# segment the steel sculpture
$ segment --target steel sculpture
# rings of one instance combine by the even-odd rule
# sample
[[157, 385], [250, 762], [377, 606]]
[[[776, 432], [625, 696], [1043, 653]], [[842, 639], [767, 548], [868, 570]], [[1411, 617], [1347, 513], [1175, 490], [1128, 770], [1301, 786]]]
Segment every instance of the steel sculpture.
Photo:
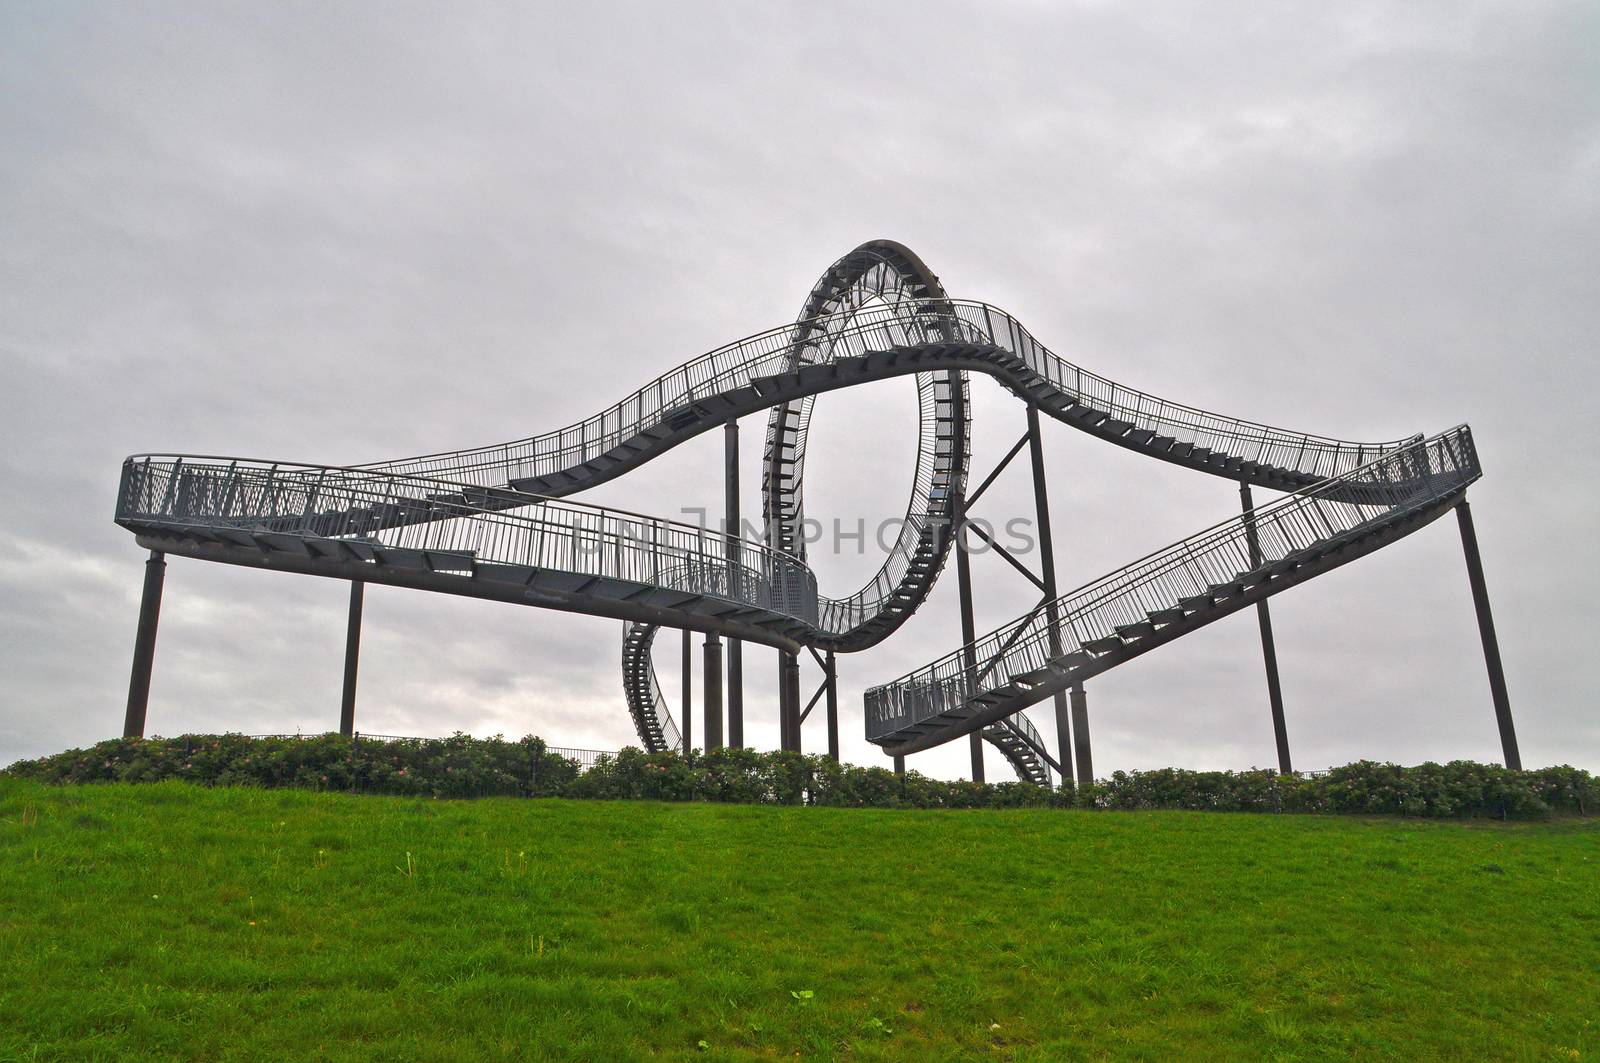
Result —
[[[838, 758], [836, 657], [881, 643], [922, 605], [954, 550], [965, 643], [938, 661], [865, 692], [867, 738], [895, 759], [971, 735], [974, 777], [982, 778], [981, 738], [996, 746], [1026, 780], [1093, 779], [1085, 681], [1228, 614], [1257, 607], [1280, 770], [1291, 770], [1268, 598], [1410, 534], [1453, 508], [1458, 515], [1506, 764], [1517, 767], [1516, 739], [1466, 491], [1481, 473], [1469, 428], [1369, 444], [1289, 431], [1160, 399], [1087, 371], [1044, 347], [1014, 317], [988, 304], [951, 298], [925, 264], [901, 244], [876, 240], [839, 259], [810, 292], [796, 323], [758, 333], [684, 363], [592, 417], [553, 432], [491, 446], [346, 467], [176, 454], [135, 455], [124, 462], [115, 517], [149, 553], [124, 734], [143, 735], [166, 554], [352, 581], [340, 731], [353, 734], [363, 586], [372, 582], [623, 619], [622, 669], [625, 700], [644, 748], [654, 751], [693, 747], [688, 706], [679, 729], [658, 683], [649, 652], [660, 627], [682, 631], [684, 697], [692, 685], [691, 631], [703, 633], [704, 746], [743, 745], [744, 643], [777, 649], [781, 747], [799, 751], [803, 720], [825, 703], [830, 756]], [[811, 408], [821, 393], [898, 376], [914, 376], [919, 400], [917, 469], [900, 534], [874, 578], [845, 598], [823, 597], [805, 557], [803, 476]], [[1057, 587], [1040, 432], [1040, 414], [1114, 444], [1238, 484], [1241, 514], [1065, 594]], [[1002, 550], [998, 554], [1041, 592], [1039, 604], [1019, 619], [980, 637], [974, 626], [967, 537], [984, 533], [965, 516], [1004, 467], [1027, 448], [1041, 534], [1040, 572]], [[573, 501], [568, 497], [633, 470], [690, 438], [720, 427], [725, 434], [725, 524], [720, 531]], [[967, 373], [986, 372], [1026, 404], [1027, 433], [970, 494]], [[768, 412], [762, 464], [762, 541], [741, 538], [738, 418]], [[1054, 755], [1022, 710], [1052, 700], [1058, 737]], [[802, 708], [800, 653], [822, 668], [822, 681]], [[1252, 487], [1283, 491], [1285, 498], [1257, 507]]]

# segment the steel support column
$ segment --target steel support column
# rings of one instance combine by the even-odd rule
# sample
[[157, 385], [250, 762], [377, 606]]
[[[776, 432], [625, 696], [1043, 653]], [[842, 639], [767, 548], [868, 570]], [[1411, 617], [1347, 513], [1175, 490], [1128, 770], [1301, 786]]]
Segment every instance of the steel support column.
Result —
[[166, 564], [163, 552], [152, 550], [145, 564], [144, 581], [131, 670], [123, 734], [123, 738], [142, 738], [144, 733]]
[[799, 696], [799, 663], [796, 655], [780, 651], [780, 709], [783, 749], [797, 753], [802, 751]]
[[[1268, 599], [1262, 598], [1256, 605], [1275, 741], [1280, 773], [1287, 775], [1293, 772], [1287, 734], [1286, 723]], [[1240, 481], [1240, 495], [1251, 568], [1258, 568], [1263, 561], [1255, 522], [1252, 492], [1248, 482]]]
[[790, 710], [787, 677], [786, 655], [780, 649], [777, 654], [778, 673], [777, 677], [778, 695], [779, 751], [788, 751], [791, 745], [790, 730]]
[[1091, 784], [1094, 780], [1089, 734], [1088, 715], [1086, 693], [1081, 683], [1071, 687], [1071, 712], [1076, 754], [1076, 780], [1079, 786]]
[[690, 630], [686, 628], [682, 630], [681, 715], [681, 732], [684, 754], [688, 754], [693, 751], [692, 732], [693, 706], [692, 687], [693, 659]]
[[[976, 639], [969, 559], [964, 529], [958, 524], [955, 532], [956, 538], [957, 575], [968, 694], [976, 693], [977, 668], [973, 645]], [[982, 731], [974, 731], [969, 736], [972, 779], [977, 782], [985, 781]], [[965, 522], [965, 508], [963, 503], [956, 511], [962, 514], [961, 523]]]
[[[1047, 602], [1048, 644], [1052, 658], [1062, 654], [1059, 613], [1055, 601], [1059, 595], [1056, 579], [1051, 525], [1038, 410], [1030, 404], [1027, 409], [1027, 422], [1040, 554], [1040, 579]], [[1073, 765], [1068, 700], [1066, 692], [1057, 692], [1053, 699], [1058, 742], [1058, 757], [1063, 773], [1063, 785], [1072, 780]]]
[[364, 581], [352, 579], [349, 599], [340, 722], [340, 735], [353, 738], [359, 655], [364, 601]]
[[720, 637], [715, 634], [708, 634], [704, 644], [704, 694], [704, 747], [708, 752], [723, 747], [723, 649]]
[[825, 656], [826, 678], [826, 715], [828, 750], [828, 757], [836, 763], [840, 762], [840, 754], [835, 653], [830, 649]]
[[[727, 685], [727, 742], [731, 748], [742, 748], [744, 744], [743, 725], [742, 640], [729, 638], [726, 651]], [[739, 459], [739, 431], [737, 419], [730, 419], [725, 426], [725, 535], [741, 537]], [[737, 578], [739, 553], [737, 544], [730, 540], [727, 547], [731, 575]]]
[[905, 758], [902, 756], [893, 756], [893, 771], [898, 776], [903, 776], [905, 773]]
[[1505, 678], [1474, 525], [1469, 504], [1464, 500], [1455, 506], [1471, 586], [1505, 764], [1508, 769], [1521, 770], [1520, 756], [1512, 718]]

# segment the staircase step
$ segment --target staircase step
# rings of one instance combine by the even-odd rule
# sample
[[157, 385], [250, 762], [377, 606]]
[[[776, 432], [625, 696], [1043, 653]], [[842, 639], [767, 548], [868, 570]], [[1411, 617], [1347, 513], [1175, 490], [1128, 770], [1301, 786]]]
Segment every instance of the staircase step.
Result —
[[1180, 608], [1170, 608], [1151, 611], [1147, 614], [1151, 622], [1157, 625], [1165, 625], [1178, 622], [1184, 618], [1186, 612]]
[[1147, 620], [1123, 625], [1117, 625], [1115, 629], [1121, 638], [1130, 640], [1145, 637], [1155, 633], [1155, 625]]
[[1085, 648], [1097, 654], [1105, 654], [1123, 648], [1125, 643], [1117, 636], [1109, 636], [1090, 640], [1084, 643]]
[[1193, 612], [1209, 608], [1214, 604], [1213, 598], [1208, 595], [1181, 597], [1178, 605], [1187, 612]]
[[398, 568], [423, 569], [427, 568], [424, 551], [413, 549], [384, 546], [377, 548], [378, 559], [385, 565]]
[[447, 551], [429, 550], [424, 552], [428, 564], [434, 571], [457, 572], [468, 572], [472, 570], [476, 555], [476, 551]]

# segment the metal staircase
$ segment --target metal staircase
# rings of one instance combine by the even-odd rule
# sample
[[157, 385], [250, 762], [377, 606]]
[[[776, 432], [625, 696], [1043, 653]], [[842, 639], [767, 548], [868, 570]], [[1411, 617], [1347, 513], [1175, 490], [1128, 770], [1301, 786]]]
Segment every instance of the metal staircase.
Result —
[[1229, 614], [1379, 548], [1422, 527], [1453, 506], [1481, 473], [1469, 428], [1460, 428], [1405, 446], [1351, 472], [1208, 529], [1034, 609], [1030, 613], [923, 668], [866, 692], [868, 739], [897, 754], [915, 752], [985, 726]]
[[[1211, 413], [1116, 384], [1049, 351], [1009, 314], [982, 302], [949, 299], [928, 268], [902, 246], [882, 240], [859, 248], [833, 265], [806, 300], [800, 321], [750, 336], [680, 365], [596, 415], [559, 430], [506, 443], [357, 466], [332, 466], [179, 455], [140, 455], [124, 462], [116, 519], [153, 549], [229, 563], [399, 585], [629, 620], [623, 651], [624, 690], [642, 742], [652, 750], [682, 743], [648, 660], [653, 630], [662, 625], [712, 632], [787, 650], [859, 651], [881, 642], [921, 605], [941, 572], [953, 539], [948, 530], [966, 483], [970, 431], [966, 373], [981, 371], [1059, 422], [1160, 460], [1292, 495], [1136, 563], [1052, 603], [1064, 652], [1046, 659], [1045, 607], [976, 643], [977, 674], [964, 674], [958, 653], [867, 693], [869, 739], [894, 752], [911, 752], [980, 728], [1026, 778], [1047, 780], [1053, 763], [1020, 708], [1219, 617], [1378, 547], [1434, 517], [1479, 474], [1468, 430], [1378, 443], [1347, 442]], [[916, 377], [920, 409], [917, 469], [901, 535], [876, 575], [852, 595], [821, 596], [795, 531], [803, 514], [803, 469], [811, 402], [825, 392], [909, 374]], [[733, 417], [771, 410], [763, 468], [765, 544], [563, 498], [621, 475]]]
[[630, 623], [625, 628], [622, 657], [625, 697], [632, 718], [644, 749], [652, 753], [681, 750], [683, 743], [681, 734], [671, 715], [650, 661], [650, 649], [658, 627], [650, 624]]
[[1019, 713], [986, 726], [980, 732], [983, 739], [998, 749], [1011, 765], [1020, 780], [1046, 787], [1053, 786], [1052, 766], [1059, 768], [1047, 752], [1043, 738], [1024, 713]]

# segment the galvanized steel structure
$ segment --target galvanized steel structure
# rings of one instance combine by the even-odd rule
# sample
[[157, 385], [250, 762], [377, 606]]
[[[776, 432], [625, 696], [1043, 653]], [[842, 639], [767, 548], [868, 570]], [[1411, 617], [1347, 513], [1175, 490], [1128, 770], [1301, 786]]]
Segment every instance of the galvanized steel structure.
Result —
[[[1460, 522], [1506, 764], [1518, 767], [1515, 736], [1465, 489], [1482, 474], [1468, 428], [1368, 444], [1288, 431], [1171, 402], [1105, 379], [1048, 350], [1009, 314], [985, 303], [951, 299], [931, 271], [903, 245], [876, 240], [839, 259], [816, 284], [795, 324], [759, 333], [680, 365], [599, 414], [559, 430], [507, 443], [356, 466], [307, 465], [237, 457], [141, 454], [124, 462], [115, 519], [150, 550], [124, 733], [143, 735], [166, 553], [352, 581], [341, 731], [352, 733], [364, 584], [380, 583], [624, 619], [623, 692], [642, 744], [651, 751], [693, 747], [689, 716], [674, 721], [654, 671], [650, 650], [660, 627], [683, 631], [683, 691], [692, 685], [691, 630], [703, 633], [704, 746], [743, 745], [744, 642], [777, 648], [782, 747], [799, 750], [802, 722], [825, 703], [830, 754], [838, 757], [836, 656], [880, 644], [923, 604], [954, 550], [965, 644], [935, 662], [865, 693], [867, 738], [897, 758], [970, 734], [974, 777], [982, 777], [981, 739], [991, 742], [1027, 781], [1092, 777], [1085, 681], [1241, 608], [1257, 607], [1280, 769], [1292, 768], [1267, 598], [1407, 535], [1453, 508]], [[824, 392], [907, 374], [915, 377], [920, 410], [915, 478], [899, 533], [876, 574], [854, 593], [836, 600], [819, 594], [803, 540], [805, 454], [813, 401]], [[1072, 591], [1057, 590], [1039, 415], [1125, 448], [1238, 484], [1243, 513]], [[1038, 573], [990, 541], [990, 546], [1041, 591], [1038, 607], [988, 635], [974, 631], [967, 539], [984, 533], [966, 514], [1021, 450], [1029, 450], [1042, 544]], [[632, 471], [684, 441], [721, 427], [726, 445], [723, 531], [572, 501], [569, 496]], [[1026, 404], [1027, 430], [993, 472], [969, 492], [970, 424], [967, 373], [987, 373]], [[737, 418], [768, 411], [762, 465], [761, 542], [741, 538]], [[1053, 752], [1022, 710], [1051, 699], [1059, 742]], [[798, 656], [805, 652], [822, 668], [823, 681], [802, 708]], [[1257, 508], [1252, 487], [1285, 492], [1285, 497]]]

